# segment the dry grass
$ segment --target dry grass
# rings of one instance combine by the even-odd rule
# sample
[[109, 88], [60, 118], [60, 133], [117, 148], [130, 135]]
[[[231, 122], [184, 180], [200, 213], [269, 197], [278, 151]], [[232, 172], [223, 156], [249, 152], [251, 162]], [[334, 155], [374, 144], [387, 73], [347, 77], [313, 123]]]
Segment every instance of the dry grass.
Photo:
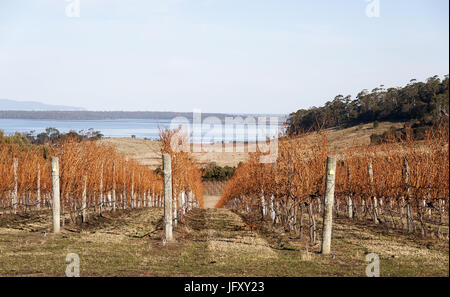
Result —
[[[254, 232], [249, 232], [245, 230], [245, 225], [239, 216], [225, 209], [211, 209], [206, 212], [206, 228], [208, 247], [210, 258], [224, 263], [228, 262], [226, 258], [235, 258], [239, 259], [245, 254], [251, 254], [252, 256], [261, 260], [272, 258], [276, 258], [276, 254], [269, 246], [267, 242]], [[231, 230], [226, 226], [234, 226]]]
[[[116, 214], [105, 214], [103, 218], [100, 218], [82, 226], [68, 226], [58, 235], [51, 234], [50, 215], [40, 214], [35, 217], [19, 224], [20, 228], [14, 228], [12, 220], [0, 227], [0, 276], [65, 276], [65, 258], [68, 253], [77, 253], [81, 260], [81, 269], [84, 275], [96, 276], [101, 275], [105, 276], [112, 275], [135, 275], [136, 269], [143, 270], [140, 263], [149, 251], [148, 240], [158, 238], [158, 228], [162, 215], [161, 209], [149, 210], [123, 211]], [[36, 230], [35, 221], [42, 222]]]
[[391, 122], [380, 122], [376, 129], [372, 123], [367, 124], [363, 124], [356, 126], [344, 129], [328, 129], [327, 137], [329, 144], [329, 150], [332, 151], [339, 152], [349, 147], [365, 145], [370, 144], [370, 136], [373, 134], [381, 134], [387, 131], [392, 127], [399, 128], [403, 127], [404, 123], [398, 122], [395, 123]]
[[161, 151], [161, 146], [160, 142], [148, 140], [128, 138], [108, 138], [101, 140], [101, 143], [115, 147], [118, 151], [136, 160], [143, 165], [149, 166], [150, 168], [155, 169], [161, 166], [162, 163], [160, 149]]
[[363, 224], [354, 224], [345, 219], [335, 219], [332, 247], [334, 257], [320, 255], [318, 245], [312, 247], [307, 244], [306, 235], [301, 239], [275, 229], [258, 232], [250, 230], [240, 216], [225, 209], [196, 209], [189, 213], [184, 223], [180, 223], [175, 232], [176, 242], [163, 247], [161, 225], [162, 209], [142, 209], [129, 211], [120, 211], [115, 214], [104, 214], [103, 218], [92, 219], [91, 223], [81, 226], [67, 226], [60, 235], [43, 234], [43, 230], [50, 231], [49, 216], [44, 211], [21, 222], [12, 218], [4, 219], [0, 225], [0, 276], [64, 276], [66, 265], [65, 258], [68, 253], [76, 253], [80, 256], [82, 276], [365, 276], [365, 255], [374, 252], [379, 254], [381, 261], [381, 276], [449, 276], [449, 254], [448, 241], [422, 240], [406, 235], [385, 233], [377, 227], [370, 228]]
[[[201, 166], [205, 166], [211, 162], [215, 162], [219, 166], [223, 167], [225, 166], [236, 167], [240, 162], [244, 162], [248, 160], [249, 155], [248, 154], [248, 144], [238, 143], [233, 145], [233, 152], [225, 152], [225, 145], [222, 145], [222, 152], [192, 152], [191, 155]], [[220, 144], [219, 147], [220, 150]]]
[[[148, 166], [152, 169], [155, 169], [162, 166], [161, 155], [160, 151], [161, 145], [159, 141], [148, 140], [127, 138], [108, 138], [101, 140], [101, 143], [115, 147], [120, 152], [136, 160], [142, 164]], [[236, 144], [236, 150], [243, 150], [243, 152], [224, 153], [220, 152], [194, 152], [193, 148], [191, 155], [198, 163], [202, 168], [211, 162], [215, 162], [219, 166], [228, 166], [232, 167], [237, 166], [240, 162], [244, 162], [248, 159], [247, 145], [241, 144]]]
[[[332, 151], [339, 151], [350, 146], [358, 146], [370, 143], [370, 134], [381, 134], [386, 131], [391, 127], [402, 127], [403, 123], [380, 122], [378, 128], [373, 128], [373, 124], [366, 124], [344, 129], [327, 129], [327, 135], [329, 142], [329, 149]], [[109, 138], [101, 140], [102, 143], [114, 146], [119, 152], [123, 153], [145, 165], [153, 169], [161, 166], [160, 145], [159, 141], [127, 138]], [[234, 152], [227, 153], [223, 152], [194, 152], [193, 146], [191, 146], [191, 155], [201, 166], [205, 166], [211, 162], [216, 162], [217, 165], [235, 167], [241, 162], [247, 161], [248, 157], [248, 144], [239, 143], [234, 145]]]

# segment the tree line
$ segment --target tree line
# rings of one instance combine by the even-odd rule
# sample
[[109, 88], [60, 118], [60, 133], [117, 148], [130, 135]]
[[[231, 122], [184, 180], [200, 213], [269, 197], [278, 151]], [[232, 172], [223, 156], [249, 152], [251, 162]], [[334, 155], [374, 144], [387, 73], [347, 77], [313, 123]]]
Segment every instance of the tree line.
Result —
[[61, 132], [55, 128], [50, 127], [45, 129], [45, 131], [35, 135], [34, 130], [26, 133], [21, 133], [17, 132], [12, 135], [6, 136], [2, 130], [0, 130], [0, 143], [4, 142], [7, 143], [12, 143], [24, 146], [35, 145], [56, 144], [65, 141], [69, 139], [75, 140], [79, 142], [86, 140], [98, 140], [102, 139], [104, 135], [100, 131], [96, 131], [91, 128], [87, 130], [81, 130], [77, 132], [72, 130], [66, 133]]
[[202, 177], [203, 181], [226, 181], [230, 179], [234, 174], [236, 167], [225, 166], [223, 167], [216, 164], [216, 162], [210, 162], [206, 167], [202, 169]]
[[350, 95], [346, 96], [340, 95], [336, 96], [333, 100], [326, 102], [324, 106], [320, 107], [312, 107], [308, 109], [301, 109], [296, 112], [290, 114], [287, 124], [289, 135], [296, 135], [304, 132], [336, 127], [340, 127], [344, 128], [356, 125], [378, 121], [414, 121], [417, 127], [432, 126], [437, 126], [443, 117], [448, 121], [449, 113], [449, 77], [447, 74], [442, 80], [437, 76], [430, 77], [424, 83], [413, 79], [405, 87], [391, 88], [385, 89], [384, 85], [374, 89], [370, 92], [367, 90], [362, 90], [353, 100]]

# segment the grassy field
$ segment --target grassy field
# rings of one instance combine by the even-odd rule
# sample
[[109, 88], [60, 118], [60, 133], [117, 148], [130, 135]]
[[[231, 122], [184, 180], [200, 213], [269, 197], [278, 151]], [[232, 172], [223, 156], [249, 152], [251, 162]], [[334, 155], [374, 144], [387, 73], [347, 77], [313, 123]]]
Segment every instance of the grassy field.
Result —
[[318, 253], [321, 248], [317, 245], [312, 247], [307, 244], [306, 234], [302, 240], [281, 231], [264, 228], [258, 231], [252, 230], [242, 217], [226, 209], [198, 209], [191, 212], [175, 232], [176, 242], [162, 246], [162, 209], [141, 209], [130, 211], [120, 211], [91, 219], [90, 223], [80, 226], [67, 226], [59, 236], [47, 233], [51, 228], [50, 215], [47, 210], [28, 216], [2, 216], [0, 220], [0, 276], [64, 276], [66, 267], [65, 257], [69, 252], [80, 255], [80, 276], [345, 276], [364, 277], [366, 268], [365, 255], [374, 252], [379, 253], [381, 276], [449, 276], [449, 254], [448, 241], [430, 241], [404, 235], [394, 231], [386, 231], [370, 224], [357, 224], [338, 218], [334, 224], [333, 247], [333, 256], [323, 256]]

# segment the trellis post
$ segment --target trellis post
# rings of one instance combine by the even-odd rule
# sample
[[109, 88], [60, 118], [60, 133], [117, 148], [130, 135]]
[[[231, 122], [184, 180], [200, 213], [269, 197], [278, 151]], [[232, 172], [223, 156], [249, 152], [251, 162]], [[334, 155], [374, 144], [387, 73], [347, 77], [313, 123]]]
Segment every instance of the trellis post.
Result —
[[41, 199], [40, 182], [40, 164], [37, 164], [37, 183], [36, 200], [36, 209], [39, 210], [40, 210]]
[[173, 241], [173, 227], [172, 214], [173, 216], [172, 209], [172, 184], [171, 161], [171, 156], [168, 154], [163, 154], [163, 161], [164, 183], [164, 220], [165, 228], [164, 226], [165, 236], [165, 241]]
[[117, 199], [116, 190], [116, 185], [115, 172], [116, 172], [115, 168], [115, 164], [113, 162], [113, 181], [112, 198], [112, 209], [114, 213], [116, 210], [116, 203]]
[[53, 194], [52, 201], [53, 223], [53, 233], [59, 233], [60, 231], [60, 189], [59, 166], [59, 161], [58, 157], [52, 157], [51, 159], [52, 181], [52, 186]]
[[13, 162], [14, 180], [14, 187], [12, 195], [12, 205], [13, 213], [15, 214], [17, 213], [18, 195], [18, 158], [14, 158]]
[[368, 171], [368, 176], [370, 185], [372, 202], [373, 202], [373, 210], [374, 224], [378, 224], [379, 223], [378, 219], [378, 215], [377, 208], [378, 208], [377, 197], [374, 195], [373, 190], [374, 192], [373, 181], [373, 169], [372, 164], [369, 160], [367, 163]]
[[87, 178], [86, 174], [83, 178], [83, 183], [82, 200], [82, 221], [83, 223], [87, 221]]
[[332, 223], [332, 216], [334, 200], [335, 181], [336, 173], [336, 156], [330, 156], [327, 158], [326, 177], [326, 183], [324, 207], [323, 224], [322, 245], [321, 254], [330, 254], [331, 250]]
[[407, 189], [406, 212], [407, 227], [408, 233], [412, 233], [413, 231], [413, 223], [411, 209], [410, 201], [411, 197], [410, 180], [410, 171], [408, 161], [406, 157], [405, 157], [403, 161], [403, 169], [404, 181]]

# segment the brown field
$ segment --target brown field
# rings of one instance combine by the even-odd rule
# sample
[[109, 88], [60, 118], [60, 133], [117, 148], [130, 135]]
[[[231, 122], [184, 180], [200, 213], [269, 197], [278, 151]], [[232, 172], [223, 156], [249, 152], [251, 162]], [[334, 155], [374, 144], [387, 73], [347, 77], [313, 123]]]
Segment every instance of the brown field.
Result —
[[380, 122], [378, 127], [374, 128], [372, 123], [368, 124], [364, 124], [344, 129], [337, 129], [335, 128], [327, 130], [328, 147], [330, 151], [340, 152], [346, 148], [350, 147], [370, 144], [370, 136], [373, 134], [381, 134], [389, 130], [391, 127], [400, 128], [404, 126], [404, 123], [399, 122], [395, 123], [391, 122]]
[[[370, 134], [381, 134], [386, 131], [391, 127], [401, 128], [405, 123], [401, 123], [381, 122], [377, 128], [373, 128], [373, 124], [366, 124], [344, 129], [328, 129], [327, 134], [329, 145], [329, 149], [333, 151], [339, 151], [350, 146], [358, 146], [370, 143]], [[160, 145], [159, 141], [127, 138], [108, 138], [101, 140], [102, 143], [114, 146], [118, 151], [127, 155], [131, 158], [134, 158], [142, 164], [154, 169], [161, 166]], [[211, 162], [215, 162], [219, 166], [226, 166], [235, 167], [241, 162], [245, 162], [248, 158], [248, 144], [239, 143], [235, 145], [234, 152], [230, 153], [220, 152], [192, 152], [191, 155], [202, 167]]]
[[[162, 163], [160, 149], [161, 145], [159, 141], [148, 140], [127, 138], [108, 138], [101, 140], [101, 143], [114, 146], [118, 151], [136, 160], [142, 164], [148, 166], [152, 169], [160, 168]], [[244, 151], [242, 152], [225, 153], [217, 152], [192, 152], [191, 155], [202, 167], [205, 166], [211, 162], [215, 162], [219, 166], [228, 166], [232, 167], [237, 166], [240, 162], [244, 162], [248, 159], [247, 144], [237, 144], [236, 147], [238, 151]]]

